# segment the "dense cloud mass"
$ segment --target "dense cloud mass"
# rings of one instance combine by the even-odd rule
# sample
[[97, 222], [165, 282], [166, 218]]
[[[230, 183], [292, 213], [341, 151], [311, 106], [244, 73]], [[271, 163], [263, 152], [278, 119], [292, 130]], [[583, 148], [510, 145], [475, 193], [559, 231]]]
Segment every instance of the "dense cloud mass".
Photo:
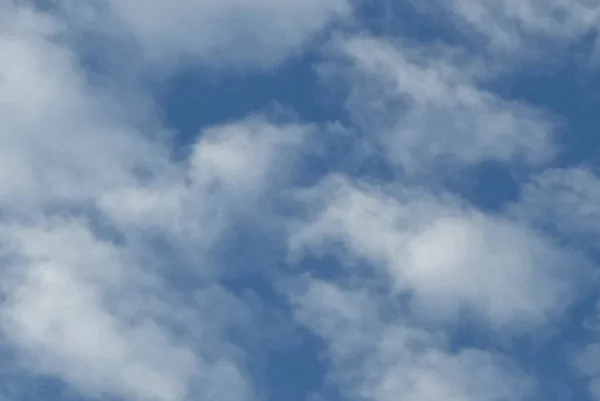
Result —
[[600, 343], [597, 272], [600, 225], [597, 118], [588, 116], [599, 107], [596, 33], [600, 4], [593, 0], [372, 0], [159, 0], [148, 2], [137, 0], [0, 0], [0, 376], [0, 400], [247, 401], [473, 401], [600, 400]]

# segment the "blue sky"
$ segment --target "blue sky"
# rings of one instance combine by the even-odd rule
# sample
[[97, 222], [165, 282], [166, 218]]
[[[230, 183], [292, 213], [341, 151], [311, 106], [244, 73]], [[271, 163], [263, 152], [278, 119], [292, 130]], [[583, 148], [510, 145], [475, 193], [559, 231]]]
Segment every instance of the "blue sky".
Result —
[[71, 1], [0, 0], [0, 401], [438, 401], [600, 401], [600, 324], [598, 286], [600, 222], [600, 174], [597, 164], [600, 55], [596, 35], [600, 6], [591, 0], [219, 0], [121, 0]]

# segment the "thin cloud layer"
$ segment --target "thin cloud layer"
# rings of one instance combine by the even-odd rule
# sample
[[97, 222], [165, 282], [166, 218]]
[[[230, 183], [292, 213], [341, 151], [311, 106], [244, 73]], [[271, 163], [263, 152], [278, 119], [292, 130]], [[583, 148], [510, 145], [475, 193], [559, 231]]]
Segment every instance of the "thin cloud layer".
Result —
[[321, 335], [328, 345], [328, 351], [334, 366], [333, 378], [342, 383], [343, 395], [349, 399], [367, 399], [377, 401], [399, 400], [416, 401], [431, 401], [443, 398], [462, 400], [476, 400], [491, 401], [527, 399], [533, 384], [529, 378], [498, 355], [473, 349], [464, 349], [456, 353], [449, 350], [447, 340], [439, 333], [433, 333], [404, 321], [383, 320], [378, 315], [379, 307], [368, 294], [361, 290], [346, 290], [314, 279], [305, 291], [294, 297], [298, 319]]
[[199, 62], [210, 66], [236, 69], [271, 68], [277, 66], [287, 58], [296, 54], [332, 22], [342, 21], [350, 16], [351, 5], [349, 0], [312, 0], [299, 2], [290, 0], [262, 0], [258, 1], [232, 0], [217, 1], [207, 0], [156, 1], [150, 8], [143, 1], [135, 0], [116, 1], [104, 0], [99, 2], [84, 5], [70, 1], [65, 2], [67, 12], [84, 28], [91, 26], [95, 29], [105, 30], [110, 34], [115, 28], [132, 38], [144, 56], [155, 63]]
[[326, 74], [341, 75], [349, 87], [347, 106], [350, 117], [360, 129], [380, 145], [389, 160], [400, 167], [409, 175], [418, 174], [444, 164], [472, 165], [485, 160], [495, 159], [503, 162], [520, 161], [536, 164], [546, 160], [553, 155], [556, 132], [550, 116], [522, 102], [505, 100], [477, 85], [486, 72], [475, 57], [471, 59], [459, 49], [445, 48], [429, 48], [409, 43], [402, 44], [374, 38], [360, 37], [341, 41], [335, 48], [345, 62], [324, 68]]
[[556, 230], [569, 237], [575, 237], [589, 246], [593, 246], [598, 232], [598, 223], [600, 215], [598, 204], [600, 197], [600, 182], [597, 176], [591, 171], [583, 167], [564, 169], [550, 169], [539, 175], [533, 177], [531, 181], [524, 186], [522, 200], [513, 207], [517, 215]]
[[578, 40], [592, 31], [597, 24], [600, 11], [598, 2], [594, 0], [565, 1], [561, 0], [502, 0], [498, 1], [476, 0], [455, 0], [446, 2], [434, 0], [416, 6], [434, 14], [442, 13], [449, 17], [458, 29], [464, 34], [483, 43], [484, 48], [492, 54], [515, 61], [520, 59], [528, 61], [549, 55], [544, 53], [549, 49], [563, 46]]

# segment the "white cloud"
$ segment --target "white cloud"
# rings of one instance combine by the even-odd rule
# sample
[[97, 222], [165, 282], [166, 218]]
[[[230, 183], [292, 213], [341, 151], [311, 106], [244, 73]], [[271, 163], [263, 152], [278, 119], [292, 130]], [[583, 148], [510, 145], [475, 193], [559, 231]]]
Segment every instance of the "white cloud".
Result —
[[256, 185], [261, 185], [267, 175], [275, 173], [269, 170], [273, 164], [288, 160], [293, 154], [292, 150], [301, 144], [310, 127], [290, 124], [277, 126], [269, 123], [263, 119], [256, 117], [228, 125], [214, 127], [203, 133], [200, 140], [195, 146], [191, 156], [190, 176], [192, 180], [199, 181], [201, 185], [210, 186], [215, 180], [229, 191], [241, 191], [256, 190]]
[[388, 191], [362, 185], [355, 185], [342, 179], [332, 179], [311, 193], [313, 214], [293, 230], [290, 241], [291, 252], [297, 255], [306, 252], [326, 252], [333, 245], [343, 245], [342, 257], [365, 262], [393, 280], [395, 291], [411, 295], [414, 310], [429, 317], [454, 319], [462, 309], [474, 313], [493, 327], [534, 327], [551, 319], [569, 303], [583, 262], [580, 258], [527, 226], [499, 216], [487, 216], [449, 197], [437, 197], [421, 189], [393, 188]]
[[[60, 44], [53, 33], [61, 31], [59, 22], [24, 8], [6, 9], [14, 14], [7, 32], [0, 39], [0, 99], [3, 128], [0, 134], [2, 161], [0, 188], [0, 204], [5, 207], [23, 210], [46, 203], [66, 202], [70, 205], [82, 203], [98, 207], [119, 225], [141, 224], [177, 231], [184, 225], [202, 227], [203, 235], [209, 236], [203, 221], [191, 221], [187, 213], [197, 213], [209, 219], [223, 219], [230, 207], [241, 204], [260, 193], [266, 183], [278, 181], [284, 172], [283, 164], [291, 164], [295, 148], [301, 146], [304, 136], [313, 128], [296, 124], [273, 124], [258, 116], [222, 126], [213, 127], [201, 132], [188, 160], [178, 163], [170, 160], [166, 146], [154, 139], [163, 128], [159, 126], [150, 127], [154, 132], [139, 133], [122, 109], [136, 107], [122, 104], [103, 88], [91, 86], [78, 64], [77, 56], [67, 47]], [[45, 68], [47, 63], [53, 64], [53, 69]]]
[[429, 11], [436, 13], [442, 13], [452, 19], [460, 30], [470, 36], [484, 39], [488, 49], [494, 54], [516, 60], [529, 59], [543, 55], [543, 45], [558, 46], [576, 41], [589, 32], [597, 25], [600, 14], [599, 3], [594, 0], [578, 0], [574, 1], [558, 0], [461, 0], [442, 1], [434, 0], [427, 3]]
[[349, 90], [347, 105], [351, 118], [368, 137], [379, 145], [389, 160], [410, 175], [430, 171], [436, 166], [446, 164], [471, 165], [490, 159], [508, 162], [521, 160], [528, 163], [537, 164], [548, 160], [554, 154], [554, 129], [551, 117], [529, 105], [516, 101], [507, 101], [481, 88], [480, 81], [486, 74], [486, 69], [459, 50], [444, 48], [428, 48], [365, 37], [338, 41], [334, 47], [341, 55], [341, 64], [335, 63], [324, 69], [326, 79], [341, 75]]
[[[81, 223], [55, 220], [44, 226], [3, 225], [0, 230], [3, 246], [2, 257], [5, 262], [2, 286], [4, 301], [0, 314], [4, 335], [19, 349], [24, 366], [35, 371], [56, 375], [87, 395], [113, 394], [136, 400], [182, 400], [209, 392], [220, 394], [225, 398], [238, 401], [248, 399], [253, 392], [233, 358], [229, 359], [222, 346], [215, 348], [213, 343], [218, 343], [220, 322], [209, 319], [190, 305], [178, 305], [167, 288], [163, 287], [147, 266], [143, 267], [129, 250], [98, 239]], [[165, 322], [178, 323], [181, 318], [203, 321], [202, 331], [195, 331], [193, 336], [176, 336]], [[208, 288], [212, 300], [227, 300]], [[235, 313], [235, 306], [230, 303], [228, 313]], [[211, 334], [209, 328], [216, 325], [217, 331]], [[195, 344], [192, 340], [199, 340], [207, 343]]]
[[[535, 177], [523, 188], [521, 199], [510, 207], [510, 211], [523, 220], [531, 222], [553, 233], [561, 238], [563, 242], [568, 242], [574, 247], [588, 250], [592, 255], [596, 253], [600, 228], [600, 180], [593, 171], [584, 167], [572, 167], [561, 169], [550, 169]], [[594, 399], [600, 399], [600, 365], [597, 360], [600, 353], [600, 340], [598, 328], [598, 308], [590, 314], [586, 310], [586, 317], [582, 323], [583, 328], [592, 329], [584, 343], [575, 345], [579, 350], [573, 361], [575, 368], [589, 380], [589, 389]], [[588, 284], [596, 285], [597, 281], [593, 280]]]
[[[140, 131], [135, 118], [140, 106], [114, 96], [112, 89], [90, 82], [76, 54], [64, 40], [64, 21], [13, 2], [0, 2], [0, 15], [10, 23], [2, 25], [0, 35], [0, 228], [1, 287], [4, 300], [0, 306], [1, 334], [26, 370], [55, 376], [86, 396], [109, 395], [143, 401], [174, 401], [192, 398], [243, 401], [254, 399], [254, 390], [243, 367], [242, 353], [228, 340], [227, 327], [247, 323], [249, 310], [234, 296], [210, 281], [198, 280], [208, 287], [198, 288], [192, 301], [165, 282], [163, 275], [175, 275], [179, 267], [168, 261], [169, 272], [160, 271], [163, 255], [145, 240], [149, 228], [170, 237], [183, 251], [193, 253], [195, 265], [185, 267], [201, 276], [211, 265], [207, 247], [198, 246], [200, 241], [213, 242], [238, 211], [253, 211], [262, 191], [281, 180], [310, 127], [293, 124], [272, 124], [260, 116], [205, 130], [194, 145], [189, 157], [180, 162], [173, 161], [164, 143], [157, 140], [164, 130], [158, 123]], [[91, 225], [98, 220], [119, 235], [119, 241]]]
[[107, 216], [120, 225], [144, 231], [150, 228], [175, 236], [178, 241], [191, 242], [192, 248], [204, 244], [210, 247], [214, 236], [227, 226], [230, 213], [250, 211], [249, 204], [260, 199], [262, 193], [285, 177], [286, 169], [291, 167], [306, 136], [313, 127], [296, 124], [273, 124], [261, 117], [256, 116], [230, 124], [208, 128], [199, 135], [199, 139], [191, 148], [189, 157], [185, 164], [174, 170], [174, 176], [160, 177], [149, 185], [130, 186], [104, 192], [99, 198], [98, 205]]
[[118, 26], [123, 34], [132, 36], [141, 47], [143, 53], [154, 63], [175, 63], [181, 61], [199, 61], [212, 66], [223, 66], [237, 69], [256, 68], [270, 68], [301, 51], [306, 44], [332, 21], [344, 19], [350, 15], [351, 7], [349, 0], [310, 0], [306, 1], [284, 0], [259, 0], [255, 1], [241, 0], [198, 0], [154, 1], [151, 8], [142, 0], [104, 0], [93, 6], [67, 2], [70, 12], [78, 19], [88, 24], [96, 24], [103, 30], [113, 30]]
[[[131, 36], [152, 64], [194, 61], [226, 68], [272, 68], [301, 49], [330, 23], [351, 13], [347, 0], [309, 1], [178, 0], [153, 2], [104, 0], [86, 4], [64, 1], [68, 16], [35, 11], [20, 3], [0, 0], [0, 290], [0, 332], [24, 369], [56, 377], [88, 397], [107, 395], [142, 401], [224, 400], [249, 401], [258, 398], [244, 366], [245, 353], [228, 338], [229, 327], [247, 324], [254, 310], [212, 280], [212, 250], [239, 218], [270, 208], [269, 198], [280, 189], [313, 126], [275, 123], [259, 116], [203, 129], [182, 161], [174, 161], [165, 142], [158, 140], [166, 129], [149, 116], [142, 130], [135, 114], [147, 105], [131, 104], [87, 75], [70, 43], [75, 29], [100, 29], [100, 35]], [[499, 401], [524, 399], [531, 381], [499, 355], [474, 349], [451, 350], [446, 336], [419, 326], [428, 318], [445, 324], [466, 310], [493, 328], [531, 328], [549, 322], [569, 304], [581, 260], [522, 221], [484, 214], [450, 196], [400, 185], [378, 188], [337, 178], [307, 192], [306, 219], [294, 228], [289, 242], [291, 253], [330, 252], [330, 245], [341, 245], [343, 259], [374, 267], [379, 277], [390, 278], [390, 298], [411, 299], [409, 305], [381, 305], [382, 296], [361, 288], [350, 291], [317, 280], [294, 299], [297, 318], [327, 340], [334, 367], [334, 375], [348, 397], [386, 401], [430, 401], [446, 398], [457, 401]], [[331, 62], [354, 89], [347, 106], [355, 122], [387, 150], [386, 157], [409, 174], [429, 173], [449, 159], [459, 168], [490, 159], [541, 164], [554, 153], [553, 125], [548, 116], [522, 103], [506, 101], [479, 87], [486, 72], [465, 54], [445, 48], [422, 49], [361, 37], [334, 43], [344, 59]], [[182, 291], [167, 281], [181, 269], [148, 240], [155, 235], [168, 237], [189, 274], [197, 274], [203, 288]], [[588, 201], [596, 195], [586, 187], [593, 177], [575, 174], [563, 180], [581, 179], [579, 192]], [[378, 311], [396, 307], [407, 312], [385, 322]], [[547, 209], [561, 209], [573, 200], [556, 197]], [[533, 205], [539, 197], [533, 185], [525, 200]], [[564, 216], [570, 224], [581, 215]]]
[[447, 340], [444, 336], [424, 330], [399, 318], [384, 321], [378, 316], [376, 298], [362, 290], [347, 290], [313, 279], [306, 291], [297, 295], [295, 301], [297, 318], [324, 339], [333, 365], [333, 376], [343, 395], [349, 399], [363, 399], [375, 401], [432, 401], [442, 399], [469, 401], [525, 400], [532, 387], [532, 381], [505, 359], [495, 354], [473, 349], [449, 351]]
[[570, 238], [577, 238], [578, 242], [584, 243], [588, 246], [596, 246], [596, 239], [600, 229], [600, 179], [590, 170], [580, 167], [561, 169], [551, 169], [533, 177], [523, 188], [521, 198], [511, 209], [518, 216], [554, 230]]
[[160, 166], [165, 156], [160, 146], [145, 139], [112, 111], [119, 103], [106, 97], [100, 88], [90, 87], [80, 69], [76, 55], [58, 42], [60, 22], [22, 7], [13, 9], [5, 7], [5, 12], [13, 17], [0, 37], [0, 117], [2, 124], [0, 135], [1, 172], [0, 191], [2, 205], [24, 208], [40, 199], [89, 199], [110, 186], [131, 184], [135, 168], [153, 169]]
[[[136, 310], [136, 306], [126, 304], [133, 300], [136, 287], [124, 276], [127, 265], [119, 250], [108, 244], [96, 241], [84, 227], [67, 223], [47, 228], [2, 226], [3, 242], [8, 249], [2, 253], [3, 259], [10, 260], [11, 274], [4, 271], [3, 282], [5, 302], [0, 315], [5, 334], [25, 352], [26, 357], [31, 358], [34, 369], [57, 375], [86, 391], [95, 394], [110, 392], [142, 400], [171, 400], [183, 399], [189, 381], [194, 373], [196, 360], [190, 350], [172, 344], [165, 331], [143, 316], [135, 316], [144, 320], [130, 325], [121, 320], [118, 311], [111, 311], [110, 307], [126, 307]], [[109, 302], [117, 304], [108, 306], [108, 299], [124, 291], [130, 293]]]
[[576, 357], [574, 361], [575, 368], [577, 369], [589, 379], [589, 390], [595, 400], [600, 399], [600, 365], [598, 362], [598, 357], [600, 357], [600, 343], [592, 343], [584, 348]]

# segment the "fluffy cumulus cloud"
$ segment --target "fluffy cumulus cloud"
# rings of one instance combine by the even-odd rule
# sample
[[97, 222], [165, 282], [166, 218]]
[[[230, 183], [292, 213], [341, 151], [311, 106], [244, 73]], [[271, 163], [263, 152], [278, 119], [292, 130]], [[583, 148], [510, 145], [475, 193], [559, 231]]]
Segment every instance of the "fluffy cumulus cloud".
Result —
[[393, 281], [393, 292], [410, 293], [419, 312], [433, 316], [454, 319], [462, 308], [476, 313], [493, 325], [532, 324], [543, 322], [568, 303], [576, 281], [578, 266], [571, 263], [578, 259], [572, 252], [560, 249], [556, 243], [528, 227], [506, 218], [485, 215], [448, 196], [441, 198], [418, 189], [402, 188], [393, 195], [367, 186], [362, 187], [334, 179], [326, 184], [314, 195], [318, 200], [317, 212], [304, 225], [295, 229], [291, 239], [291, 250], [298, 252], [316, 248], [317, 252], [323, 253], [334, 244], [340, 244], [352, 257], [365, 260], [376, 268], [383, 267], [383, 273]]
[[[139, 399], [181, 399], [185, 395], [186, 383], [194, 373], [195, 358], [188, 348], [172, 343], [167, 334], [156, 325], [149, 316], [132, 325], [126, 323], [126, 315], [120, 318], [119, 309], [138, 309], [135, 293], [135, 281], [131, 282], [122, 276], [131, 272], [124, 269], [128, 262], [122, 252], [110, 245], [94, 239], [89, 231], [77, 224], [57, 222], [48, 227], [3, 227], [6, 231], [3, 240], [8, 248], [4, 253], [9, 260], [12, 274], [4, 276], [7, 283], [2, 318], [7, 335], [26, 350], [36, 367], [61, 375], [86, 391], [99, 394], [111, 388], [114, 392]], [[124, 285], [129, 294], [114, 305], [110, 305], [114, 293], [122, 292], [118, 285]], [[144, 315], [133, 312], [138, 319]]]
[[223, 229], [229, 226], [231, 213], [252, 213], [253, 207], [250, 203], [259, 201], [264, 191], [268, 191], [274, 182], [281, 181], [285, 176], [285, 166], [298, 155], [298, 149], [312, 128], [307, 125], [278, 125], [256, 116], [234, 123], [207, 129], [191, 149], [188, 160], [181, 166], [172, 166], [174, 172], [165, 177], [160, 174], [151, 184], [118, 187], [113, 191], [106, 191], [98, 197], [97, 206], [112, 220], [141, 234], [152, 231], [174, 237], [180, 243], [186, 243], [193, 247], [209, 247]]
[[[298, 125], [279, 125], [257, 116], [205, 130], [185, 161], [175, 161], [157, 134], [163, 128], [154, 126], [155, 132], [143, 132], [118, 109], [127, 106], [89, 81], [74, 51], [60, 41], [67, 23], [28, 6], [17, 6], [10, 2], [3, 3], [3, 27], [0, 42], [2, 80], [0, 86], [2, 126], [2, 202], [2, 307], [0, 313], [5, 341], [16, 347], [18, 364], [31, 372], [53, 375], [91, 398], [105, 394], [139, 400], [181, 400], [197, 397], [204, 399], [251, 400], [254, 392], [232, 344], [227, 343], [226, 327], [236, 324], [235, 311], [246, 308], [235, 297], [216, 283], [205, 282], [192, 294], [183, 296], [164, 279], [178, 268], [169, 264], [170, 272], [157, 271], [161, 258], [147, 242], [149, 229], [171, 240], [199, 246], [197, 241], [217, 238], [235, 211], [249, 210], [271, 181], [276, 181], [309, 127]], [[214, 318], [193, 301], [204, 297], [226, 308], [223, 319]], [[181, 247], [182, 251], [197, 254], [194, 248]], [[210, 263], [207, 258], [193, 260], [199, 264]]]
[[[505, 78], [512, 79], [578, 44], [597, 24], [597, 5], [592, 1], [410, 1], [293, 0], [57, 1], [0, 0], [0, 367], [0, 400], [46, 399], [48, 388], [58, 388], [56, 399], [159, 401], [363, 400], [378, 401], [532, 401], [551, 397], [546, 389], [555, 382], [583, 399], [600, 399], [596, 291], [600, 182], [594, 160], [579, 160], [567, 144], [595, 142], [577, 130], [572, 111], [555, 102], [501, 89]], [[179, 103], [163, 93], [181, 77], [181, 66], [196, 72], [184, 82], [210, 105], [215, 94], [227, 97], [232, 85], [247, 88], [244, 98], [229, 96], [223, 119], [204, 118], [212, 109], [194, 105], [194, 95]], [[370, 14], [380, 8], [405, 11], [405, 15], [387, 15], [398, 24], [420, 24], [425, 36], [437, 35], [436, 23], [455, 36], [426, 40], [370, 25]], [[186, 118], [202, 120], [191, 133], [168, 115], [176, 103], [187, 104]], [[481, 205], [469, 186], [474, 180], [479, 192], [495, 194], [497, 208]], [[252, 100], [283, 94], [271, 103], [285, 103], [283, 114]], [[590, 54], [581, 71], [590, 72], [595, 56]], [[500, 173], [490, 179], [490, 165]], [[510, 195], [496, 188], [514, 187]]]

